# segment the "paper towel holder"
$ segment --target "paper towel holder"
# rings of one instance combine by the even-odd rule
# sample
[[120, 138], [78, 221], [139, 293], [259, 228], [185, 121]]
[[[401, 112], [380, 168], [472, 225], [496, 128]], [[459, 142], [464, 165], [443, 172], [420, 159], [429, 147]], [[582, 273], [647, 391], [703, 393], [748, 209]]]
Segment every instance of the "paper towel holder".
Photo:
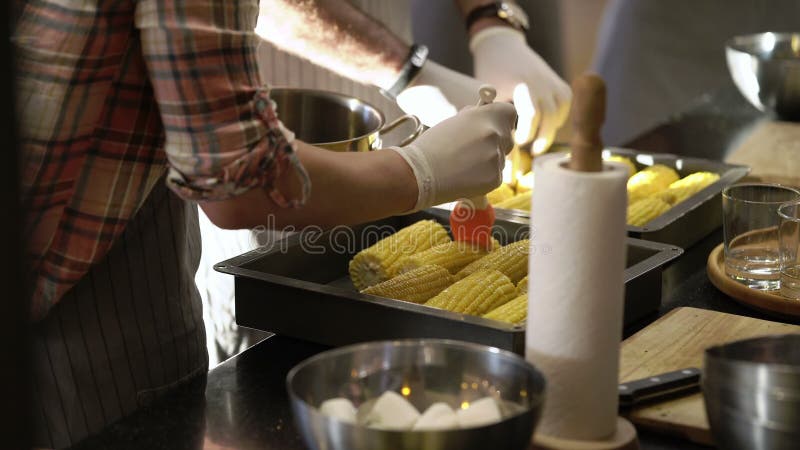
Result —
[[[586, 74], [578, 77], [572, 84], [573, 93], [572, 120], [571, 156], [567, 167], [572, 170], [586, 172], [598, 172], [603, 170], [602, 157], [602, 143], [600, 132], [605, 118], [606, 100], [606, 91], [603, 79], [594, 74]], [[625, 418], [618, 416], [614, 433], [607, 438], [596, 440], [576, 440], [536, 433], [533, 438], [532, 449], [539, 450], [640, 450], [636, 428]]]

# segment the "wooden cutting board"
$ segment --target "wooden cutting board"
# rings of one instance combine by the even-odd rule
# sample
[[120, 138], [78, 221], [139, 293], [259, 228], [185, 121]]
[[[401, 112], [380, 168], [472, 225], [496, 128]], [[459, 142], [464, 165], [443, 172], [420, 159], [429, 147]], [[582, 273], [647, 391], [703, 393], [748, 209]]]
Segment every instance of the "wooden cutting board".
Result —
[[[779, 323], [695, 308], [677, 308], [623, 342], [621, 352], [620, 382], [626, 382], [688, 367], [702, 368], [704, 349], [710, 346], [762, 335], [793, 333], [800, 333], [800, 326]], [[701, 393], [640, 407], [630, 412], [629, 419], [637, 425], [678, 435], [703, 444], [713, 445]]]
[[800, 186], [800, 123], [784, 122], [767, 120], [757, 125], [725, 159], [727, 163], [746, 165], [752, 167], [748, 179], [794, 186]]

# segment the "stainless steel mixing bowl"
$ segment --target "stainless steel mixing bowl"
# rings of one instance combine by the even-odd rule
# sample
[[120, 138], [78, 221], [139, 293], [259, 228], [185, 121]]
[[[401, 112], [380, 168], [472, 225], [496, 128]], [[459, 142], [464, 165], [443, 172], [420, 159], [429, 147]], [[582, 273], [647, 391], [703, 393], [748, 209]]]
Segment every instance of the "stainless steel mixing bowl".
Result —
[[800, 33], [780, 33], [766, 32], [762, 33], [735, 37], [726, 42], [726, 56], [730, 73], [739, 90], [750, 103], [760, 110], [773, 113], [781, 119], [800, 121]]
[[[424, 339], [376, 342], [349, 346], [327, 351], [303, 361], [291, 370], [287, 377], [287, 385], [295, 420], [308, 447], [313, 449], [370, 450], [444, 450], [527, 449], [542, 408], [545, 379], [533, 366], [515, 354], [490, 347], [458, 341]], [[333, 397], [349, 398], [357, 407], [378, 397], [388, 389], [401, 393], [421, 411], [436, 401], [445, 401], [455, 408], [486, 396], [499, 400], [505, 413], [502, 422], [476, 428], [441, 431], [391, 431], [366, 428], [323, 416], [317, 409], [322, 402]]]
[[402, 146], [412, 141], [422, 132], [423, 126], [414, 115], [404, 115], [385, 125], [385, 117], [381, 111], [360, 99], [332, 92], [312, 89], [286, 88], [272, 88], [269, 95], [276, 104], [278, 117], [288, 129], [295, 133], [296, 137], [305, 142], [334, 151], [369, 151], [382, 146], [381, 137], [406, 122], [413, 124], [413, 132], [395, 144]]
[[800, 334], [792, 334], [749, 339], [706, 349], [702, 385], [707, 415], [715, 442], [722, 449], [796, 449], [800, 440]]

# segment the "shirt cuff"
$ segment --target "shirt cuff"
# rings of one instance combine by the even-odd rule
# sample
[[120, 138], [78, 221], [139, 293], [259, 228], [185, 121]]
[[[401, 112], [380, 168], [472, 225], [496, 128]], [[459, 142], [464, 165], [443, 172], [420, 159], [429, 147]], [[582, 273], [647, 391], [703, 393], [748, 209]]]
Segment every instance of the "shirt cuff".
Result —
[[[294, 135], [278, 119], [275, 113], [275, 103], [269, 98], [269, 90], [265, 87], [255, 93], [253, 105], [255, 116], [266, 126], [266, 134], [249, 152], [226, 166], [215, 176], [192, 177], [184, 174], [173, 167], [168, 168], [167, 185], [184, 199], [196, 201], [206, 201], [223, 200], [240, 195], [253, 188], [262, 187], [267, 190], [271, 198], [280, 208], [294, 208], [303, 206], [310, 194], [311, 184], [308, 174], [297, 156]], [[298, 198], [287, 197], [275, 186], [276, 180], [288, 169], [292, 169], [301, 183], [301, 192]]]

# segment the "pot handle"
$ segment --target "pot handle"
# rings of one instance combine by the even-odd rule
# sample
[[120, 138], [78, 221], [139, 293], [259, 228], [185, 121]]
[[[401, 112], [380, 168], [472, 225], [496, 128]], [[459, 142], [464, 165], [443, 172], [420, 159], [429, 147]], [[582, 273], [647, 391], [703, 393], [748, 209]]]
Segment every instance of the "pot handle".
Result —
[[386, 125], [379, 131], [382, 138], [384, 134], [396, 128], [405, 122], [409, 121], [414, 124], [414, 131], [399, 142], [396, 146], [405, 146], [412, 142], [420, 135], [424, 128], [419, 119], [415, 115], [407, 114], [399, 117], [390, 123]]

